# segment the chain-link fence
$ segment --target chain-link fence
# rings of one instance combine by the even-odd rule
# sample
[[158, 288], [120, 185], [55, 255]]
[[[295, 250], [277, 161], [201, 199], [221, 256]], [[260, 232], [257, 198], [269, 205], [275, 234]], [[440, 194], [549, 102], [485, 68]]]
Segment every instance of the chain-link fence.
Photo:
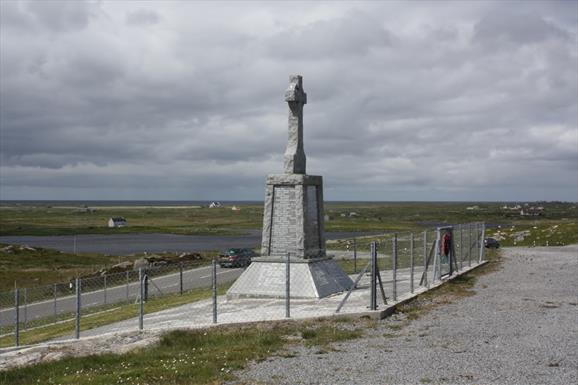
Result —
[[[115, 331], [159, 327], [204, 325], [214, 323], [248, 322], [289, 318], [305, 318], [367, 309], [376, 310], [379, 302], [392, 304], [482, 261], [484, 245], [484, 226], [481, 222], [430, 229], [417, 233], [386, 234], [345, 240], [340, 243], [342, 250], [336, 250], [332, 260], [312, 262], [288, 256], [275, 260], [248, 281], [266, 288], [267, 292], [258, 292], [236, 301], [223, 295], [244, 270], [240, 268], [222, 269], [215, 259], [208, 267], [185, 263], [150, 267], [110, 274], [77, 279], [70, 282], [33, 288], [23, 288], [0, 294], [0, 347], [33, 343], [55, 338], [69, 338]], [[335, 265], [334, 261], [350, 278], [348, 291], [328, 296], [332, 285], [319, 270], [330, 271]], [[311, 298], [325, 298], [321, 302]]]
[[[385, 303], [397, 302], [401, 298], [414, 294], [418, 288], [427, 288], [443, 279], [481, 262], [484, 254], [484, 245], [485, 227], [483, 223], [470, 223], [451, 226], [445, 226], [427, 230], [417, 233], [396, 233], [364, 238], [361, 242], [358, 238], [342, 242], [350, 248], [336, 253], [340, 264], [352, 274], [358, 273], [356, 280], [356, 288], [370, 287], [368, 294], [369, 309], [376, 310], [376, 294]], [[339, 309], [346, 304], [347, 298], [340, 305]], [[370, 249], [365, 251], [365, 245]]]
[[[22, 342], [27, 343], [46, 338], [45, 333], [60, 335], [67, 331], [78, 335], [78, 329], [85, 330], [105, 324], [137, 316], [140, 309], [140, 299], [142, 295], [149, 311], [161, 310], [174, 304], [186, 303], [188, 299], [197, 299], [208, 296], [212, 284], [211, 266], [201, 266], [194, 261], [162, 266], [155, 266], [109, 274], [76, 279], [69, 282], [29, 288], [20, 288], [6, 292], [0, 293], [0, 347]], [[237, 275], [225, 273], [221, 283], [225, 284], [235, 279]], [[80, 327], [76, 325], [79, 318], [83, 318]]]

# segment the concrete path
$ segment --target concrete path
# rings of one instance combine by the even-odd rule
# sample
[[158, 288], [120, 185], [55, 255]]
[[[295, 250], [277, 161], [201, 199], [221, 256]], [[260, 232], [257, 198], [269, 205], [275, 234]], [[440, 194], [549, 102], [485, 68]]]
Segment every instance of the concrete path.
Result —
[[[278, 320], [285, 320], [286, 308], [285, 299], [250, 299], [246, 298], [229, 300], [224, 296], [219, 296], [217, 303], [217, 318], [218, 324], [223, 324]], [[198, 327], [207, 327], [213, 325], [213, 306], [211, 300], [205, 300], [151, 314], [144, 315], [144, 329], [149, 330]], [[342, 293], [318, 300], [292, 299], [290, 303], [290, 318], [295, 319], [302, 319], [329, 316], [335, 315], [338, 307], [346, 294]], [[369, 274], [364, 274], [357, 289], [353, 291], [340, 311], [341, 314], [363, 313], [369, 311]], [[82, 332], [83, 337], [97, 336], [109, 333], [122, 333], [136, 330], [138, 326], [138, 317], [128, 320]], [[396, 286], [399, 301], [410, 297], [410, 269], [402, 269], [397, 271]], [[384, 305], [381, 296], [378, 291], [378, 310], [386, 310], [393, 302], [393, 274], [391, 270], [386, 270], [381, 272], [385, 292], [389, 305]], [[416, 270], [414, 274], [414, 293], [424, 292], [428, 287], [419, 287], [419, 281], [422, 275]], [[432, 283], [432, 271], [430, 267], [428, 282]]]

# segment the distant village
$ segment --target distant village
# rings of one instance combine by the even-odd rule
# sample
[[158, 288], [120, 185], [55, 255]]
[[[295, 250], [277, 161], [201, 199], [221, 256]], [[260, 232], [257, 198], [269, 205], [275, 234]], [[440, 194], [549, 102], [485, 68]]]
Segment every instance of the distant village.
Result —
[[[509, 205], [505, 205], [500, 208], [507, 213], [515, 214], [517, 213], [521, 216], [539, 216], [543, 214], [544, 210], [544, 206], [531, 206], [527, 203], [522, 205], [518, 204], [510, 206]], [[466, 210], [471, 211], [480, 210], [480, 208], [478, 205], [466, 207]]]
[[[543, 206], [527, 203], [523, 204], [506, 204], [500, 207], [500, 208], [507, 216], [518, 215], [522, 217], [534, 217], [543, 215], [545, 210]], [[120, 228], [128, 226], [128, 222], [126, 218], [118, 216], [120, 217], [112, 217], [108, 219], [107, 224], [108, 228]], [[233, 211], [241, 211], [241, 208], [235, 205], [227, 207], [219, 201], [212, 201], [204, 207], [212, 209], [229, 209]], [[355, 218], [360, 216], [360, 214], [354, 211], [346, 213], [340, 213], [339, 216], [344, 217]], [[474, 205], [466, 207], [467, 211], [485, 210], [478, 205]], [[85, 205], [82, 209], [83, 212], [94, 213], [96, 210]], [[333, 219], [330, 215], [325, 215], [323, 220], [328, 221]]]
[[[128, 223], [125, 217], [110, 217], [106, 225], [110, 228], [118, 228], [127, 227]], [[213, 201], [206, 207], [211, 208], [226, 208], [221, 202], [217, 201]], [[82, 210], [92, 213], [96, 210], [86, 207]], [[232, 211], [240, 211], [241, 209], [234, 205], [231, 208]]]

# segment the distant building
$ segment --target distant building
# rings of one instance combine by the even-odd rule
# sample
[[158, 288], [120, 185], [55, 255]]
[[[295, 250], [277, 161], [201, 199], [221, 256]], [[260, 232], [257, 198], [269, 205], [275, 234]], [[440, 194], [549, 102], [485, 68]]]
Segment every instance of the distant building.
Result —
[[479, 206], [475, 205], [474, 206], [470, 206], [465, 209], [467, 210], [479, 210]]
[[240, 211], [241, 209], [236, 206], [234, 206], [230, 209], [233, 211]]
[[209, 208], [218, 208], [222, 207], [222, 206], [221, 202], [216, 201], [209, 203]]
[[543, 207], [528, 207], [521, 210], [520, 213], [521, 216], [538, 216], [542, 215], [543, 209], [544, 211]]
[[125, 218], [121, 217], [113, 217], [109, 219], [108, 223], [108, 227], [111, 228], [123, 227], [127, 226], [127, 222]]
[[521, 207], [520, 205], [507, 206], [509, 205], [505, 205], [501, 208], [504, 210], [518, 211], [522, 208]]

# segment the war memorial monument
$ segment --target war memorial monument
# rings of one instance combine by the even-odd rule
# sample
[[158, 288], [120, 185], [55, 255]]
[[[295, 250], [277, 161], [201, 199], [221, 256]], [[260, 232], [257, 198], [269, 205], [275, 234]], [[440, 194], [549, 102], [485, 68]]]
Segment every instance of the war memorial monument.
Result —
[[294, 74], [285, 93], [285, 99], [289, 107], [288, 129], [289, 133], [288, 144], [284, 156], [284, 173], [267, 176], [262, 236], [261, 257], [253, 259], [252, 263], [227, 292], [228, 298], [245, 297], [285, 297], [286, 265], [288, 255], [290, 259], [290, 277], [291, 298], [320, 298], [349, 289], [353, 284], [352, 280], [344, 273], [331, 256], [327, 256], [325, 250], [323, 199], [323, 189], [322, 176], [306, 175], [306, 159], [303, 143], [303, 107], [307, 102], [307, 94], [303, 91], [302, 77]]

